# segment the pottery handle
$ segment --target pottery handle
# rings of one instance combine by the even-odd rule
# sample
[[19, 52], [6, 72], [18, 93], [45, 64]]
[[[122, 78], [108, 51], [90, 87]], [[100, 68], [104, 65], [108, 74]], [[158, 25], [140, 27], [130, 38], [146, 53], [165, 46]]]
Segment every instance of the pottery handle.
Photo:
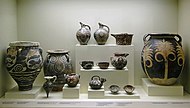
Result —
[[88, 25], [84, 25], [87, 27], [88, 27], [88, 28], [91, 32], [91, 27]]
[[176, 34], [176, 38], [177, 36], [178, 40], [175, 40], [181, 45], [182, 38], [181, 37], [179, 34]]
[[144, 44], [148, 41], [149, 41], [148, 35], [149, 36], [151, 35], [149, 34], [145, 34], [143, 38]]
[[53, 78], [54, 78], [53, 83], [57, 80], [57, 76], [54, 75]]
[[110, 31], [110, 28], [106, 25], [102, 25], [107, 28], [109, 34]]
[[97, 75], [93, 75], [95, 76], [92, 76], [91, 80], [94, 80], [94, 78], [98, 78], [100, 81], [100, 77]]

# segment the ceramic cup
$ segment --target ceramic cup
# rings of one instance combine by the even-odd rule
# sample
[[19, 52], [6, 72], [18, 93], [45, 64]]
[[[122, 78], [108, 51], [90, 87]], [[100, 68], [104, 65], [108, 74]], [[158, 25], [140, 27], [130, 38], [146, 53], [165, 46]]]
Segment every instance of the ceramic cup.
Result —
[[94, 62], [92, 61], [82, 61], [79, 63], [83, 68], [84, 69], [92, 69], [93, 65], [94, 67]]
[[99, 62], [98, 61], [97, 66], [99, 66], [100, 69], [107, 69], [109, 66], [109, 62], [103, 61], [105, 62]]

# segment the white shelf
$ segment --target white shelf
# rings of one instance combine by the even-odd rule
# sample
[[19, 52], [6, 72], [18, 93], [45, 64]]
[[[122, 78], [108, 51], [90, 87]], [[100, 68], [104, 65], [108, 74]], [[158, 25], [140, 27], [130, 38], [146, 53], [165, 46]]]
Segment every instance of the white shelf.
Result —
[[114, 107], [121, 108], [153, 108], [151, 107], [158, 108], [189, 108], [190, 104], [190, 95], [186, 93], [185, 92], [184, 96], [148, 96], [141, 86], [136, 86], [136, 89], [135, 89], [139, 94], [140, 98], [138, 100], [137, 98], [133, 99], [128, 98], [126, 99], [88, 99], [88, 95], [86, 94], [80, 94], [79, 99], [63, 99], [63, 93], [62, 91], [58, 92], [51, 92], [49, 98], [46, 98], [46, 94], [45, 92], [41, 92], [37, 97], [36, 99], [7, 99], [3, 97], [0, 100], [0, 107], [6, 108], [28, 108], [26, 107], [34, 108], [38, 107], [39, 108], [49, 107], [50, 108], [55, 108], [53, 107], [60, 108], [58, 107], [66, 108], [70, 107], [72, 108], [81, 107], [86, 108], [93, 107], [93, 108], [97, 107], [102, 108], [102, 107], [107, 108], [111, 108], [109, 107], [116, 108]]
[[106, 72], [110, 72], [123, 71], [127, 72], [128, 71], [127, 67], [125, 67], [121, 70], [118, 70], [113, 67], [108, 67], [108, 69], [101, 69], [98, 67], [94, 67], [91, 69], [85, 69], [81, 68], [80, 71], [83, 72], [91, 72], [95, 71], [98, 72], [96, 71]]

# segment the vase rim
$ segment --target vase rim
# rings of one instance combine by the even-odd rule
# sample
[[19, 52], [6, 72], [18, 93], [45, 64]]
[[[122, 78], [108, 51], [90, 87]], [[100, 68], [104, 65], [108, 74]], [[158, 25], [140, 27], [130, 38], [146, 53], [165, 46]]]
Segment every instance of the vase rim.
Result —
[[58, 54], [65, 54], [70, 52], [68, 50], [60, 49], [56, 49], [54, 50], [47, 50], [47, 53]]
[[147, 35], [154, 36], [172, 36], [172, 37], [177, 35], [179, 34], [167, 33], [150, 33]]
[[122, 36], [120, 35], [124, 36], [123, 35], [129, 36], [133, 36], [135, 34], [131, 33], [114, 33], [110, 34], [113, 35]]
[[38, 46], [36, 47], [40, 46], [40, 43], [39, 42], [27, 41], [12, 41], [14, 42], [10, 42], [9, 45], [10, 46]]

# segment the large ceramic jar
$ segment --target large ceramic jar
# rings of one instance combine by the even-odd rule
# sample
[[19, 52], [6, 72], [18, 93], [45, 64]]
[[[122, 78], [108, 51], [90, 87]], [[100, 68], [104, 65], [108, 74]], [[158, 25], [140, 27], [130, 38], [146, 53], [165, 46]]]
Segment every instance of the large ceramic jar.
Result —
[[110, 57], [111, 61], [111, 63], [116, 69], [121, 70], [127, 65], [127, 56], [130, 54], [126, 53], [115, 53], [113, 57]]
[[109, 36], [109, 34], [110, 30], [108, 26], [100, 23], [98, 23], [99, 25], [99, 29], [97, 29], [94, 33], [94, 37], [98, 45], [105, 45], [105, 43], [106, 43]]
[[175, 83], [183, 69], [184, 65], [184, 54], [181, 43], [182, 39], [181, 38], [178, 34], [159, 34], [153, 33], [155, 34], [149, 34], [145, 35], [143, 39], [144, 41], [144, 45], [141, 56], [141, 61], [143, 69], [145, 73], [152, 82], [159, 85], [171, 85]]
[[78, 42], [79, 40], [80, 45], [87, 45], [88, 42], [91, 36], [91, 29], [89, 25], [84, 24], [81, 22], [80, 21], [81, 28], [77, 31], [76, 35]]
[[65, 74], [72, 73], [73, 69], [72, 68], [71, 59], [69, 53], [70, 52], [65, 50], [59, 49], [57, 50], [48, 50], [47, 53], [48, 53], [44, 62], [44, 75], [47, 76], [55, 76], [53, 75], [57, 76], [57, 80], [53, 83], [54, 87], [53, 86], [53, 91], [62, 91], [62, 88], [66, 82], [64, 75]]
[[9, 44], [9, 48], [7, 49], [6, 62], [6, 67], [12, 77], [16, 82], [18, 85], [20, 91], [24, 91], [31, 90], [33, 86], [33, 83], [37, 76], [41, 70], [43, 62], [42, 53], [42, 49], [38, 46], [41, 45], [37, 42], [23, 41], [14, 41], [16, 42], [12, 42]]

